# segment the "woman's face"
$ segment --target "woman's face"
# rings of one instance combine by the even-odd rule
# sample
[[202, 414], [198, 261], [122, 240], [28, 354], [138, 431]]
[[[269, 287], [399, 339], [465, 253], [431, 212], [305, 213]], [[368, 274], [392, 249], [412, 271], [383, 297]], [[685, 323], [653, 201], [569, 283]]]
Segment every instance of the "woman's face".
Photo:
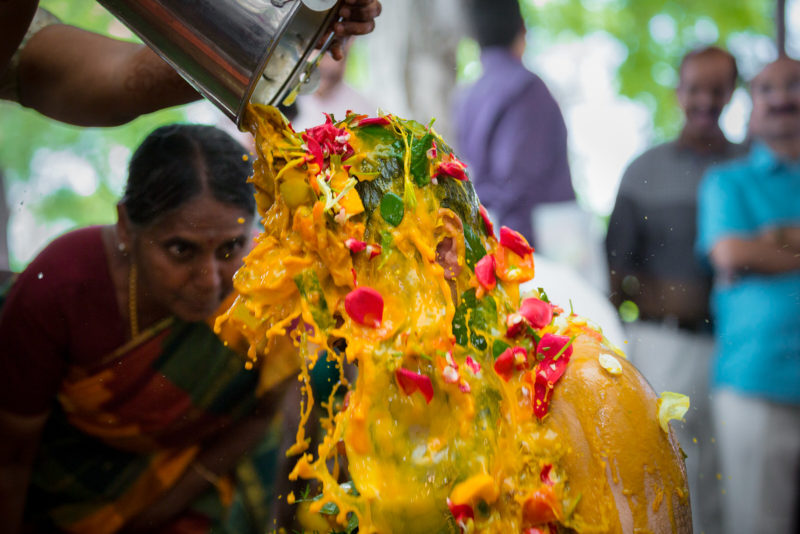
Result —
[[145, 228], [132, 228], [129, 234], [135, 263], [138, 269], [139, 285], [146, 298], [185, 321], [201, 321], [211, 316], [232, 289], [232, 278], [250, 247], [252, 241], [251, 236], [252, 214], [238, 207], [217, 201], [209, 193], [201, 193], [174, 211], [163, 216]]

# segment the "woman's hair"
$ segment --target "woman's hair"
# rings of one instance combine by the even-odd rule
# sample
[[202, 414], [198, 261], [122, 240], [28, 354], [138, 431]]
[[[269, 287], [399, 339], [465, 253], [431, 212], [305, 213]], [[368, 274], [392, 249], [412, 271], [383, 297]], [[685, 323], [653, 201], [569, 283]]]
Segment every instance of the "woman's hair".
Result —
[[244, 147], [225, 132], [212, 126], [189, 124], [175, 124], [161, 127], [149, 134], [136, 151], [130, 161], [127, 184], [121, 203], [125, 206], [128, 217], [133, 224], [140, 226], [148, 225], [164, 214], [176, 209], [192, 198], [207, 190], [217, 201], [236, 206], [249, 213], [253, 213], [255, 209], [254, 190], [247, 180], [252, 170]]

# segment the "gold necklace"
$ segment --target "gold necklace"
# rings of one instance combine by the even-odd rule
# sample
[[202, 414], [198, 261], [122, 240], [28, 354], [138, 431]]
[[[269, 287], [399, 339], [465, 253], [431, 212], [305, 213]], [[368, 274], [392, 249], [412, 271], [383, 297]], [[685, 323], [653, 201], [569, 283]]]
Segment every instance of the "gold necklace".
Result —
[[132, 339], [137, 337], [139, 333], [137, 301], [137, 269], [135, 263], [131, 262], [128, 279], [128, 295], [129, 299], [128, 306], [131, 335]]

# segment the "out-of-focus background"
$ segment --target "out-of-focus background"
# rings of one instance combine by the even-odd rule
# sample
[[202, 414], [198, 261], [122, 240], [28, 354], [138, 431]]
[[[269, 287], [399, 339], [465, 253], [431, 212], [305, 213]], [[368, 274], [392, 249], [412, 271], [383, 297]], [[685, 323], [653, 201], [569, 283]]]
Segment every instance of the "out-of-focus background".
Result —
[[[719, 43], [735, 55], [745, 81], [774, 56], [775, 0], [741, 2], [642, 0], [522, 0], [528, 32], [524, 63], [545, 80], [561, 107], [568, 126], [571, 169], [578, 202], [587, 214], [578, 239], [552, 253], [576, 267], [588, 280], [603, 289], [606, 268], [598, 262], [606, 220], [612, 208], [619, 179], [627, 163], [648, 146], [676, 135], [681, 122], [674, 95], [679, 59], [689, 49], [705, 44]], [[148, 115], [117, 128], [76, 128], [57, 123], [12, 103], [1, 101], [0, 166], [5, 176], [5, 191], [9, 212], [8, 230], [9, 262], [12, 270], [21, 270], [51, 238], [73, 227], [113, 222], [131, 151], [153, 128], [168, 122], [183, 121], [223, 124], [227, 121], [209, 103], [201, 102]], [[452, 139], [451, 98], [459, 86], [480, 76], [479, 46], [467, 36], [460, 0], [382, 0], [384, 10], [373, 33], [353, 41], [346, 64], [345, 81], [382, 109], [426, 123], [435, 116], [435, 128], [447, 139]], [[136, 40], [132, 33], [93, 1], [44, 0], [40, 3], [67, 23], [121, 38]], [[731, 141], [742, 141], [751, 104], [744, 88], [739, 87], [722, 118], [723, 129]], [[788, 0], [786, 10], [787, 28], [800, 27], [800, 0]], [[548, 218], [551, 225], [563, 228], [572, 221], [553, 212]], [[800, 41], [789, 30], [787, 52], [796, 57]]]

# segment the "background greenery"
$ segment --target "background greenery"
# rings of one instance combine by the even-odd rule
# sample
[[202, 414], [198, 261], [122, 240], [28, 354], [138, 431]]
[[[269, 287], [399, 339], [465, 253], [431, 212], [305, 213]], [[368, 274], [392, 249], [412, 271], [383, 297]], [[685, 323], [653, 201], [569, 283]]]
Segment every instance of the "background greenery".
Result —
[[[626, 50], [626, 56], [616, 73], [619, 93], [645, 104], [653, 116], [654, 139], [659, 140], [674, 135], [680, 125], [679, 112], [674, 105], [673, 89], [677, 76], [676, 68], [683, 53], [699, 43], [715, 42], [728, 47], [738, 56], [736, 47], [747, 42], [742, 36], [771, 36], [773, 32], [774, 0], [749, 0], [745, 2], [720, 2], [712, 0], [521, 0], [527, 24], [536, 29], [537, 40], [548, 43], [570, 42], [601, 31], [610, 35]], [[37, 157], [55, 152], [70, 152], [83, 160], [98, 178], [95, 191], [81, 194], [67, 184], [42, 192], [25, 206], [12, 206], [12, 210], [29, 210], [42, 225], [58, 222], [60, 228], [110, 222], [115, 219], [115, 204], [119, 194], [121, 181], [115, 174], [113, 154], [128, 154], [155, 126], [186, 119], [186, 107], [180, 107], [152, 114], [116, 128], [78, 128], [57, 123], [12, 103], [0, 102], [2, 125], [0, 129], [0, 167], [6, 172], [6, 188], [19, 190], [29, 186]], [[134, 39], [131, 33], [97, 4], [88, 0], [42, 0], [41, 4], [67, 23], [121, 38]], [[459, 68], [463, 71], [475, 63], [478, 47], [466, 39], [459, 49]], [[348, 77], [356, 81], [369, 66], [355, 48], [348, 66]], [[12, 268], [21, 268], [23, 263], [12, 251]], [[382, 0], [387, 3], [404, 0]]]

